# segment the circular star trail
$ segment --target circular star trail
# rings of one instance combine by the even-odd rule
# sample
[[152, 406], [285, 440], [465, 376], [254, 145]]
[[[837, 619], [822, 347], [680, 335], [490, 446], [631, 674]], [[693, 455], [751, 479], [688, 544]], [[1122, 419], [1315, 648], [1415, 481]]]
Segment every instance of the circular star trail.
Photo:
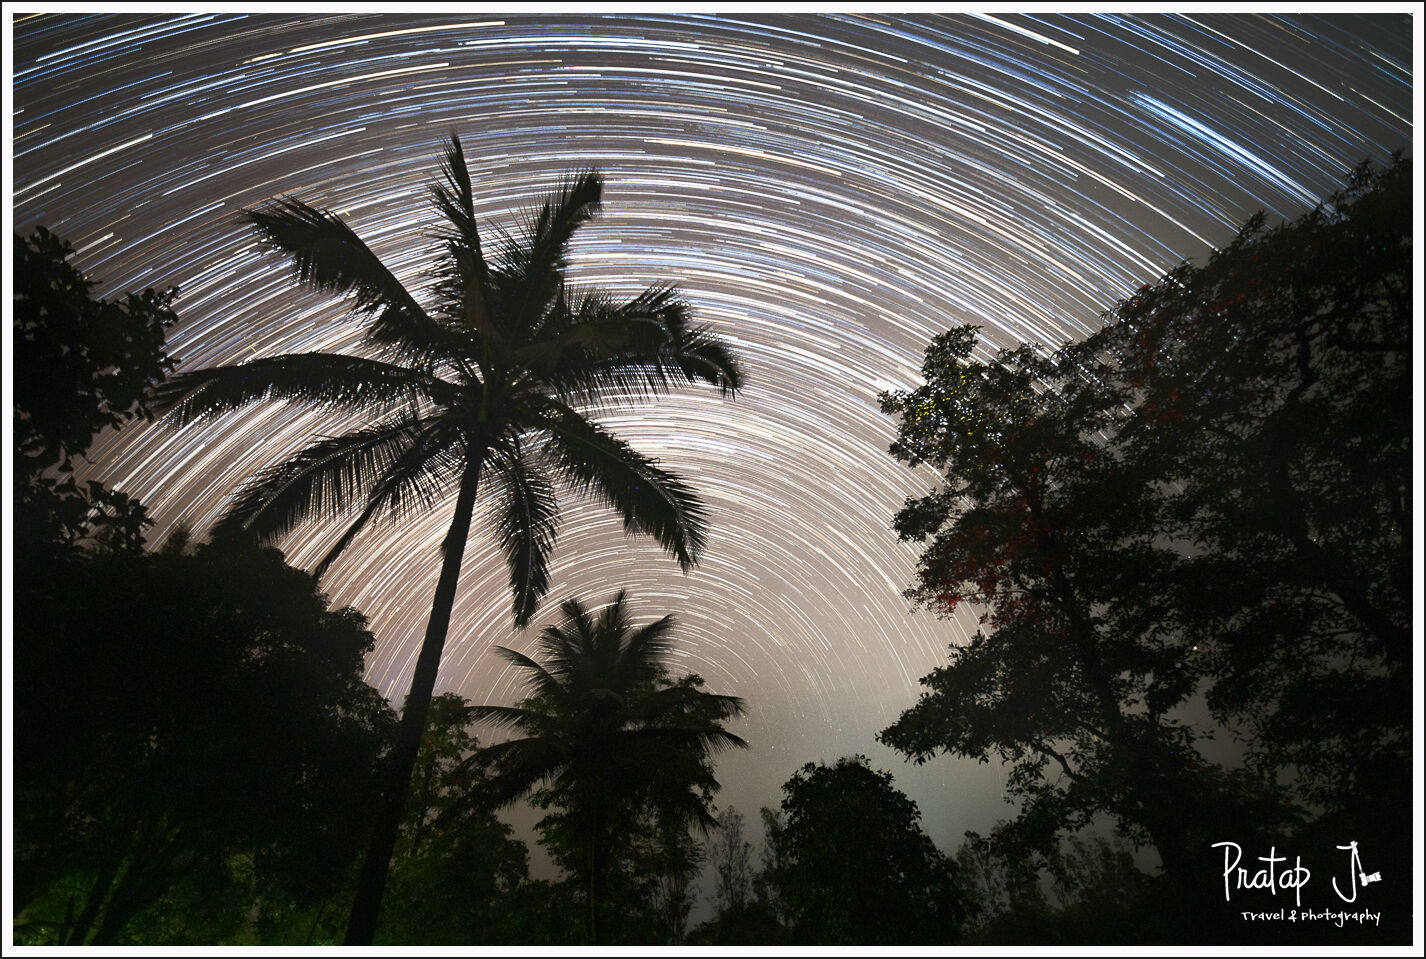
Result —
[[[916, 551], [888, 531], [895, 509], [934, 482], [886, 454], [896, 425], [878, 411], [879, 392], [915, 386], [922, 350], [931, 335], [963, 322], [982, 324], [992, 344], [1061, 343], [1095, 328], [1103, 311], [1133, 288], [1227, 240], [1253, 211], [1291, 218], [1334, 190], [1353, 165], [1411, 147], [1413, 20], [1404, 12], [1357, 15], [872, 15], [512, 16], [466, 12], [429, 15], [13, 15], [13, 229], [25, 234], [41, 223], [76, 246], [76, 263], [108, 293], [179, 286], [170, 350], [185, 370], [296, 351], [355, 351], [359, 334], [342, 304], [297, 289], [285, 263], [261, 254], [237, 212], [283, 195], [340, 213], [411, 289], [422, 291], [437, 217], [427, 197], [442, 140], [458, 132], [470, 161], [482, 223], [504, 229], [572, 170], [595, 167], [606, 177], [605, 210], [571, 250], [574, 279], [624, 292], [670, 281], [743, 356], [749, 387], [732, 402], [691, 391], [601, 413], [602, 422], [691, 481], [711, 508], [708, 554], [691, 576], [597, 505], [566, 494], [550, 594], [533, 623], [543, 625], [567, 596], [598, 603], [625, 587], [641, 620], [676, 613], [679, 666], [748, 701], [750, 753], [722, 760], [723, 803], [775, 805], [777, 787], [801, 762], [867, 752], [924, 806], [930, 831], [945, 849], [1002, 815], [999, 771], [945, 760], [914, 771], [872, 741], [918, 695], [917, 683], [976, 623], [911, 613], [900, 592], [912, 582]], [[190, 432], [138, 424], [95, 444], [90, 472], [150, 505], [157, 541], [178, 523], [206, 531], [244, 477], [350, 422], [269, 404]], [[451, 502], [363, 535], [323, 581], [333, 601], [363, 609], [379, 639], [366, 678], [400, 703], [425, 627]], [[538, 629], [514, 632], [501, 553], [478, 532], [471, 541], [438, 686], [480, 702], [514, 702], [521, 687], [490, 646], [532, 647]], [[290, 562], [311, 567], [339, 528], [316, 523], [282, 543]]]

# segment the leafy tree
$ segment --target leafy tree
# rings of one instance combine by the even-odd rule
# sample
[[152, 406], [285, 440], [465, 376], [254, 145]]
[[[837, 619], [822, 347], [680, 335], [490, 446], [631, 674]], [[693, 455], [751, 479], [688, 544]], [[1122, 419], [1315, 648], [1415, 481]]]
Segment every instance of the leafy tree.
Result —
[[578, 880], [588, 914], [588, 934], [596, 943], [617, 937], [619, 916], [608, 915], [608, 903], [633, 901], [613, 894], [631, 888], [630, 855], [642, 845], [674, 852], [692, 823], [706, 829], [716, 824], [707, 806], [718, 786], [711, 764], [712, 753], [746, 744], [722, 725], [743, 711], [740, 699], [704, 692], [698, 675], [670, 678], [666, 662], [673, 619], [669, 615], [639, 628], [631, 623], [622, 591], [597, 616], [573, 598], [562, 605], [563, 621], [542, 631], [540, 643], [543, 662], [500, 646], [497, 650], [528, 673], [532, 695], [517, 706], [472, 706], [471, 716], [519, 731], [524, 737], [486, 747], [477, 754], [477, 763], [491, 774], [490, 800], [502, 806], [530, 793], [537, 807], [558, 809], [538, 825], [556, 860]]
[[[634, 893], [626, 901], [649, 904], [649, 937], [655, 944], [670, 945], [682, 944], [686, 935], [688, 918], [694, 903], [694, 885], [706, 857], [703, 847], [689, 830], [688, 824], [675, 817], [654, 818], [641, 832], [630, 837], [630, 850], [625, 868]], [[623, 901], [618, 895], [610, 897], [611, 901]]]
[[468, 800], [481, 787], [475, 772], [467, 761], [479, 746], [469, 727], [469, 703], [455, 693], [433, 698], [427, 728], [414, 772], [408, 813], [393, 858], [390, 886], [376, 938], [380, 942], [408, 945], [494, 943], [499, 941], [508, 894], [528, 879], [528, 854], [524, 844], [511, 836], [512, 830], [484, 807]]
[[1047, 931], [1046, 918], [1049, 910], [1038, 872], [1027, 858], [1006, 856], [1001, 848], [977, 833], [968, 831], [962, 845], [955, 855], [958, 877], [966, 906], [968, 939], [973, 942], [991, 942], [1002, 943], [1006, 940], [998, 934], [1002, 928], [1014, 928], [1027, 937], [1026, 942], [1049, 942], [1052, 938]]
[[1193, 801], [1215, 779], [1197, 748], [1198, 733], [1182, 711], [1202, 678], [1206, 662], [1156, 592], [1175, 580], [1182, 558], [1160, 535], [1163, 504], [1153, 484], [1131, 473], [1100, 436], [1115, 429], [1122, 410], [1085, 382], [1076, 367], [1027, 346], [1000, 352], [992, 364], [972, 360], [977, 329], [966, 326], [936, 338], [926, 354], [923, 388], [884, 399], [884, 408], [903, 417], [893, 453], [913, 464], [928, 463], [943, 473], [944, 486], [902, 508], [895, 526], [904, 539], [928, 540], [910, 597], [947, 614], [965, 601], [983, 608], [983, 629], [965, 646], [950, 649], [950, 663], [921, 680], [929, 691], [879, 738], [920, 762], [943, 750], [987, 761], [993, 755], [1010, 764], [1009, 792], [1024, 803], [1020, 817], [996, 836], [1048, 861], [1060, 832], [1081, 830], [1100, 812], [1110, 812], [1135, 842], [1153, 842], [1168, 869], [1185, 878], [1191, 871], [1185, 824], [1211, 831], [1208, 797]]
[[114, 546], [137, 548], [148, 522], [141, 504], [94, 481], [80, 488], [69, 475], [74, 458], [83, 454], [99, 431], [149, 414], [146, 394], [174, 365], [164, 350], [165, 330], [177, 320], [170, 306], [178, 291], [129, 293], [121, 300], [93, 299], [94, 286], [70, 261], [72, 246], [41, 227], [28, 237], [14, 237], [14, 416], [15, 543], [27, 556], [26, 568], [42, 579], [52, 574], [42, 564], [67, 557], [83, 543], [101, 539]]
[[773, 837], [781, 861], [770, 878], [798, 942], [847, 945], [930, 943], [945, 944], [956, 940], [964, 912], [953, 865], [921, 830], [917, 805], [893, 786], [890, 774], [871, 769], [864, 756], [840, 759], [834, 766], [808, 763], [785, 784], [782, 809], [787, 825]]
[[1070, 837], [1062, 850], [1060, 867], [1055, 878], [1054, 890], [1062, 912], [1099, 900], [1121, 904], [1141, 900], [1143, 890], [1150, 885], [1150, 877], [1135, 866], [1132, 850], [1119, 841], [1102, 835], [1085, 834]]
[[[1068, 837], [1056, 850], [1050, 874], [1041, 874], [1025, 861], [1007, 856], [999, 845], [971, 832], [956, 857], [967, 894], [974, 902], [974, 919], [966, 940], [977, 945], [1083, 944], [1088, 943], [1142, 944], [1198, 939], [1190, 929], [1206, 925], [1198, 915], [1191, 924], [1179, 921], [1163, 904], [1172, 900], [1161, 880], [1138, 870], [1130, 849], [1118, 840], [1091, 832]], [[1055, 903], [1052, 907], [1044, 892], [1047, 886], [1053, 891]]]
[[731, 806], [718, 818], [718, 826], [709, 843], [709, 857], [714, 870], [715, 879], [714, 900], [720, 911], [740, 909], [753, 900], [753, 887], [752, 845], [744, 838], [744, 816]]
[[[786, 914], [777, 895], [776, 878], [785, 860], [778, 840], [784, 828], [780, 811], [763, 806], [759, 811], [766, 839], [760, 854], [759, 867], [747, 875], [747, 896], [738, 906], [724, 904], [715, 917], [692, 931], [687, 939], [690, 945], [791, 945], [797, 942], [785, 924]], [[720, 829], [712, 844], [713, 860], [721, 888], [723, 870], [733, 864], [731, 889], [739, 888], [737, 860], [745, 854], [750, 858], [751, 846], [741, 840], [741, 815], [730, 809], [720, 821]], [[726, 828], [729, 823], [737, 823], [736, 832]]]
[[356, 512], [355, 520], [316, 569], [318, 576], [373, 518], [431, 504], [440, 492], [453, 487], [457, 494], [429, 624], [417, 663], [377, 827], [363, 870], [348, 935], [351, 944], [370, 943], [443, 648], [473, 511], [480, 492], [494, 499], [494, 533], [509, 562], [516, 624], [525, 625], [548, 586], [547, 563], [556, 538], [556, 478], [613, 506], [630, 531], [649, 533], [688, 570], [696, 560], [704, 540], [704, 509], [686, 484], [588, 418], [578, 407], [602, 397], [640, 398], [680, 382], [704, 381], [729, 394], [742, 383], [737, 360], [718, 338], [689, 322], [688, 309], [670, 287], [652, 287], [623, 302], [566, 283], [566, 252], [573, 234], [595, 214], [602, 196], [601, 178], [590, 172], [571, 179], [528, 220], [523, 237], [486, 244], [478, 230], [471, 180], [458, 138], [452, 138], [433, 200], [448, 223], [429, 308], [420, 303], [337, 216], [288, 199], [246, 216], [269, 246], [292, 260], [299, 280], [324, 291], [353, 296], [371, 356], [320, 354], [286, 355], [184, 374], [169, 382], [161, 399], [179, 425], [233, 411], [257, 400], [286, 400], [321, 409], [364, 412], [372, 425], [320, 440], [254, 477], [239, 493], [222, 522], [269, 537], [286, 533], [304, 519]]
[[[1412, 820], [1412, 691], [1417, 645], [1412, 641], [1412, 501], [1410, 489], [1412, 413], [1412, 162], [1397, 155], [1385, 169], [1363, 163], [1342, 190], [1297, 219], [1268, 229], [1260, 215], [1200, 268], [1181, 268], [1118, 306], [1108, 327], [1080, 352], [1100, 359], [1106, 383], [1143, 413], [1126, 422], [1119, 444], [1127, 461], [1153, 471], [1165, 495], [1166, 532], [1183, 544], [1182, 580], [1159, 594], [1194, 633], [1209, 679], [1206, 699], [1218, 717], [1239, 727], [1253, 768], [1282, 772], [1283, 787], [1316, 818], [1297, 832], [1299, 848], [1331, 850], [1349, 832], [1387, 873], [1406, 874], [1413, 866], [1403, 834]], [[1412, 904], [1405, 886], [1373, 888], [1371, 899], [1387, 918], [1371, 931], [1383, 942], [1408, 941]]]
[[[1312, 802], [1318, 811], [1342, 809], [1353, 788], [1401, 810], [1408, 759], [1406, 547], [1407, 359], [1409, 302], [1408, 163], [1399, 161], [1383, 174], [1361, 167], [1347, 190], [1295, 222], [1267, 231], [1255, 216], [1234, 242], [1201, 267], [1185, 265], [1117, 306], [1100, 334], [1052, 353], [1028, 345], [975, 360], [976, 329], [965, 326], [936, 338], [927, 352], [923, 388], [883, 397], [884, 409], [902, 419], [894, 454], [940, 471], [944, 485], [904, 505], [894, 525], [903, 538], [926, 543], [911, 598], [944, 614], [967, 602], [981, 610], [982, 631], [923, 681], [928, 691], [881, 738], [921, 762], [941, 751], [1011, 763], [1010, 793], [1022, 801], [1021, 815], [993, 838], [1048, 857], [1062, 836], [1108, 811], [1131, 841], [1153, 843], [1179, 896], [1201, 891], [1205, 849], [1228, 832], [1247, 838], [1282, 836]], [[1227, 770], [1206, 761], [1200, 743], [1214, 731], [1201, 714], [1205, 698], [1218, 722], [1247, 737], [1249, 765]], [[1276, 783], [1284, 768], [1301, 783], [1295, 794]]]
[[753, 899], [738, 909], [727, 909], [692, 930], [686, 938], [686, 945], [749, 946], [788, 946], [797, 944], [797, 939], [774, 915], [766, 900]]
[[148, 416], [146, 393], [173, 367], [164, 350], [165, 330], [177, 320], [170, 307], [178, 290], [133, 292], [116, 301], [96, 300], [92, 295], [96, 286], [69, 262], [73, 247], [41, 226], [31, 236], [15, 238], [14, 365], [16, 469], [19, 476], [28, 476], [56, 465], [66, 469], [73, 458], [83, 453], [102, 428], [119, 426], [138, 416]]
[[16, 683], [15, 898], [20, 925], [50, 943], [209, 942], [242, 935], [251, 913], [294, 906], [316, 907], [339, 889], [369, 811], [369, 795], [350, 784], [367, 781], [396, 724], [383, 699], [360, 678], [373, 638], [356, 610], [329, 610], [312, 577], [286, 566], [278, 552], [239, 541], [219, 541], [185, 553], [181, 537], [157, 554], [101, 553], [16, 604]]
[[561, 881], [533, 880], [522, 883], [502, 897], [497, 914], [498, 925], [492, 941], [504, 944], [519, 944], [527, 946], [576, 946], [587, 941], [587, 927], [586, 912], [577, 883], [569, 878]]
[[757, 901], [766, 906], [768, 910], [779, 923], [787, 922], [787, 914], [779, 898], [774, 880], [785, 864], [784, 844], [780, 841], [786, 827], [781, 810], [762, 806], [759, 812], [764, 831], [765, 841], [761, 851], [760, 867], [754, 878], [754, 890]]
[[1332, 812], [1353, 808], [1366, 794], [1409, 815], [1411, 685], [1411, 464], [1412, 164], [1398, 155], [1384, 171], [1365, 163], [1353, 173], [1346, 188], [1296, 220], [1269, 229], [1260, 213], [1202, 267], [1181, 267], [1117, 306], [1106, 329], [1076, 350], [1139, 415], [1124, 420], [1115, 446], [1165, 490], [1164, 533], [1192, 546], [1179, 590], [1158, 592], [1193, 628], [1213, 681], [1209, 700], [1219, 714], [1247, 725], [1256, 762], [1295, 770], [1305, 799]]
[[745, 818], [735, 807], [729, 807], [718, 819], [718, 825], [708, 840], [707, 857], [713, 869], [714, 885], [712, 901], [717, 911], [714, 917], [689, 934], [688, 943], [702, 945], [766, 945], [790, 942], [783, 927], [777, 920], [767, 899], [768, 892], [753, 864], [753, 846], [745, 839]]

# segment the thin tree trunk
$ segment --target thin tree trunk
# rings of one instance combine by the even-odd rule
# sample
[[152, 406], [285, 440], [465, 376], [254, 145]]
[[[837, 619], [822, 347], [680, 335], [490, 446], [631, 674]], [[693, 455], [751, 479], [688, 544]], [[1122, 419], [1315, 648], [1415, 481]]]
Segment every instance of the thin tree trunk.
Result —
[[362, 868], [345, 941], [347, 945], [368, 945], [372, 943], [396, 838], [403, 819], [411, 778], [425, 726], [454, 602], [456, 588], [477, 493], [482, 451], [467, 443], [467, 461], [450, 529], [443, 545], [443, 562], [428, 626], [403, 714], [397, 742], [389, 767], [389, 777], [379, 804], [378, 816]]
[[307, 935], [304, 945], [312, 946], [312, 940], [317, 930], [326, 908], [328, 904], [328, 900], [324, 899], [320, 905]]
[[116, 851], [107, 858], [91, 887], [79, 916], [66, 930], [63, 945], [82, 945], [99, 916], [101, 906], [109, 894], [124, 858], [123, 853]]
[[134, 847], [133, 838], [142, 827], [139, 815], [130, 814], [120, 819], [114, 830], [114, 835], [125, 837], [115, 842], [101, 863], [99, 874], [92, 885], [78, 917], [71, 926], [67, 923], [62, 945], [83, 945], [95, 923], [99, 920], [101, 908], [111, 893], [120, 870]]
[[166, 890], [178, 884], [197, 864], [192, 854], [181, 868], [177, 863], [184, 850], [185, 837], [181, 830], [175, 830], [165, 838], [162, 834], [163, 827], [159, 824], [146, 836], [136, 836], [135, 852], [128, 857], [128, 864], [105, 904], [102, 917], [88, 944], [104, 946], [113, 945], [126, 925], [146, 908], [158, 901]]
[[602, 872], [605, 858], [603, 840], [606, 818], [602, 803], [596, 807], [594, 825], [590, 841], [590, 879], [589, 884], [591, 931], [592, 945], [603, 945], [603, 929], [600, 920], [600, 912], [605, 891]]

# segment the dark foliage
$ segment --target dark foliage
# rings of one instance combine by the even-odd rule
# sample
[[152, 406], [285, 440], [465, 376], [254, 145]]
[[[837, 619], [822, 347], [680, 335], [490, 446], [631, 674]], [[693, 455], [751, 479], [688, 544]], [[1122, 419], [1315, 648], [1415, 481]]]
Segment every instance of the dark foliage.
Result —
[[717, 751], [746, 745], [722, 725], [743, 710], [739, 699], [705, 692], [696, 674], [674, 679], [667, 671], [669, 616], [635, 628], [621, 593], [596, 616], [575, 599], [563, 604], [564, 621], [542, 632], [540, 661], [501, 647], [500, 653], [527, 672], [532, 695], [517, 706], [472, 706], [471, 716], [516, 730], [522, 737], [483, 748], [473, 762], [490, 776], [486, 799], [501, 806], [528, 795], [538, 807], [556, 810], [539, 823], [543, 843], [572, 878], [583, 903], [586, 942], [647, 941], [649, 920], [638, 913], [662, 913], [653, 941], [676, 940], [687, 912], [687, 884], [700, 860], [687, 830], [715, 825], [708, 805], [718, 787], [710, 759]]
[[719, 815], [717, 828], [710, 839], [708, 853], [715, 877], [714, 900], [721, 910], [740, 910], [754, 899], [752, 845], [744, 837], [744, 816], [732, 806]]
[[965, 646], [950, 649], [950, 663], [922, 679], [929, 692], [880, 738], [921, 762], [942, 750], [1011, 764], [1009, 792], [1023, 803], [1020, 816], [995, 835], [1048, 866], [1060, 832], [1083, 829], [1099, 812], [1110, 812], [1134, 842], [1153, 842], [1171, 871], [1191, 872], [1186, 824], [1206, 834], [1214, 830], [1220, 792], [1256, 797], [1254, 782], [1229, 782], [1198, 751], [1201, 733], [1184, 711], [1202, 678], [1203, 658], [1155, 590], [1176, 582], [1182, 557], [1158, 532], [1163, 503], [1152, 483], [1137, 481], [1101, 437], [1116, 428], [1120, 407], [1081, 385], [1079, 369], [1027, 347], [1001, 352], [992, 364], [972, 360], [977, 331], [967, 327], [938, 337], [927, 353], [924, 388], [885, 401], [904, 421], [893, 452], [912, 463], [928, 462], [947, 477], [944, 487], [906, 505], [896, 519], [904, 538], [928, 540], [912, 597], [945, 613], [966, 601], [984, 608], [983, 629]]
[[[1011, 763], [1010, 791], [1023, 807], [993, 838], [1049, 863], [1058, 838], [1107, 811], [1130, 840], [1157, 848], [1176, 897], [1201, 896], [1214, 875], [1208, 845], [1231, 835], [1246, 846], [1290, 835], [1303, 816], [1337, 816], [1368, 802], [1397, 835], [1409, 829], [1410, 705], [1409, 573], [1410, 163], [1398, 158], [1387, 171], [1360, 167], [1347, 189], [1294, 222], [1267, 230], [1260, 215], [1203, 266], [1185, 265], [1115, 307], [1101, 333], [1053, 353], [1024, 345], [985, 362], [973, 358], [976, 331], [968, 326], [937, 337], [927, 352], [924, 388], [884, 397], [884, 408], [902, 419], [895, 455], [940, 470], [945, 485], [905, 505], [894, 524], [903, 538], [926, 543], [911, 598], [946, 614], [966, 602], [982, 610], [982, 631], [923, 681], [929, 690], [881, 738], [920, 762], [941, 751]], [[1225, 769], [1204, 756], [1213, 720], [1243, 740], [1244, 763]]]
[[840, 759], [834, 766], [808, 763], [785, 784], [782, 810], [786, 824], [769, 838], [777, 847], [777, 864], [768, 879], [794, 942], [848, 945], [945, 944], [955, 942], [964, 917], [963, 899], [955, 880], [955, 866], [921, 830], [917, 805], [892, 785], [891, 775], [871, 769], [864, 757]]
[[760, 900], [753, 900], [739, 907], [721, 910], [714, 918], [698, 926], [689, 933], [685, 944], [695, 946], [790, 946], [798, 944], [798, 938], [781, 923], [767, 903]]
[[378, 943], [409, 945], [499, 944], [508, 930], [507, 914], [514, 890], [528, 880], [528, 850], [486, 807], [469, 800], [482, 786], [468, 762], [479, 744], [469, 730], [469, 703], [454, 693], [433, 698], [424, 738], [413, 775], [411, 800], [392, 861], [391, 879], [376, 937]]
[[370, 811], [368, 784], [379, 752], [394, 730], [394, 717], [380, 696], [362, 682], [363, 661], [374, 640], [354, 610], [329, 610], [310, 576], [287, 567], [275, 550], [225, 541], [185, 553], [173, 548], [151, 555], [108, 554], [77, 562], [62, 577], [16, 590], [16, 701], [16, 906], [45, 942], [210, 942], [241, 935], [252, 908], [316, 907], [340, 887]]
[[166, 328], [177, 320], [170, 307], [178, 291], [131, 293], [120, 300], [99, 300], [91, 296], [96, 285], [69, 262], [72, 246], [40, 226], [30, 237], [15, 237], [14, 342], [16, 472], [22, 477], [55, 466], [67, 468], [71, 459], [88, 448], [96, 432], [149, 414], [145, 394], [173, 367], [163, 348]]
[[32, 564], [64, 559], [81, 547], [101, 541], [118, 548], [137, 548], [148, 520], [141, 504], [94, 481], [80, 487], [70, 475], [73, 460], [84, 453], [98, 432], [149, 414], [146, 394], [174, 366], [164, 350], [164, 331], [177, 320], [170, 306], [178, 291], [131, 293], [119, 300], [94, 299], [94, 286], [70, 261], [72, 246], [41, 227], [28, 237], [15, 237], [13, 338], [15, 541]]
[[1411, 692], [1411, 468], [1412, 178], [1410, 161], [1399, 158], [1386, 170], [1359, 167], [1347, 188], [1297, 220], [1269, 229], [1260, 214], [1201, 268], [1183, 267], [1118, 306], [1111, 325], [1076, 352], [1087, 362], [1098, 358], [1115, 391], [1139, 410], [1123, 424], [1116, 445], [1130, 465], [1163, 488], [1163, 532], [1191, 545], [1177, 591], [1157, 590], [1203, 641], [1210, 702], [1219, 714], [1246, 724], [1257, 763], [1296, 769], [1304, 798], [1333, 812], [1353, 808], [1363, 795], [1404, 800], [1409, 792]]
[[186, 536], [178, 535], [158, 554], [143, 551], [143, 505], [93, 482], [82, 492], [67, 474], [97, 431], [146, 413], [144, 394], [170, 365], [162, 346], [172, 293], [130, 296], [121, 304], [93, 301], [89, 285], [66, 261], [70, 247], [42, 230], [17, 247], [16, 345], [17, 526], [14, 541], [15, 908], [18, 941], [43, 943], [208, 942], [257, 938], [277, 914], [319, 907], [340, 885], [369, 809], [364, 784], [394, 725], [382, 699], [361, 681], [364, 656], [374, 642], [358, 612], [329, 610], [311, 577], [286, 567], [280, 554], [241, 539], [185, 550]]

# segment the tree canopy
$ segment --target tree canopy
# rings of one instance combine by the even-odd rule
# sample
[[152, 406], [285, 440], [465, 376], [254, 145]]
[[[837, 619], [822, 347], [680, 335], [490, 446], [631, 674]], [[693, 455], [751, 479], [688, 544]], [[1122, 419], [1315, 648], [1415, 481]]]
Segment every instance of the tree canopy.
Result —
[[1248, 726], [1256, 761], [1299, 771], [1304, 798], [1334, 810], [1353, 805], [1363, 793], [1402, 800], [1409, 789], [1411, 692], [1411, 484], [1412, 164], [1400, 156], [1385, 170], [1363, 164], [1344, 189], [1294, 221], [1269, 228], [1260, 214], [1202, 267], [1182, 267], [1120, 304], [1107, 328], [1076, 351], [1087, 362], [1097, 356], [1115, 397], [1135, 405], [1116, 443], [1126, 460], [1160, 485], [1164, 532], [1185, 544], [1177, 592], [1160, 591], [1198, 637], [1211, 681], [1210, 701], [1219, 714]]
[[98, 432], [150, 414], [148, 394], [174, 366], [164, 347], [165, 332], [177, 319], [171, 307], [178, 290], [132, 292], [117, 300], [95, 299], [95, 286], [71, 261], [73, 247], [41, 226], [27, 237], [15, 236], [13, 322], [15, 539], [33, 564], [65, 556], [83, 543], [101, 539], [133, 549], [142, 543], [147, 517], [140, 503], [93, 480], [81, 488], [70, 475], [73, 459], [86, 451]]
[[808, 762], [783, 785], [782, 824], [769, 838], [776, 848], [774, 864], [767, 879], [796, 941], [844, 945], [903, 944], [945, 944], [955, 941], [964, 913], [953, 862], [938, 850], [921, 829], [917, 804], [893, 786], [890, 774], [872, 769], [864, 756], [844, 758], [832, 766]]
[[468, 761], [480, 746], [470, 728], [469, 702], [455, 693], [434, 697], [412, 781], [412, 794], [393, 858], [391, 887], [385, 901], [376, 937], [377, 943], [465, 945], [507, 941], [512, 893], [528, 880], [528, 853], [524, 843], [513, 837], [513, 828], [499, 821], [486, 805], [469, 801], [481, 786], [477, 772]]
[[115, 301], [93, 298], [95, 286], [69, 261], [74, 247], [41, 226], [28, 237], [15, 237], [14, 343], [15, 433], [17, 469], [22, 475], [57, 465], [63, 467], [89, 447], [95, 433], [106, 427], [116, 427], [138, 416], [150, 416], [146, 392], [163, 379], [173, 366], [164, 349], [165, 330], [177, 320], [171, 306], [178, 290], [132, 292]]
[[[895, 530], [924, 546], [911, 599], [946, 615], [965, 602], [980, 612], [981, 630], [923, 681], [928, 691], [880, 738], [920, 762], [941, 751], [1011, 763], [1010, 792], [1022, 802], [1020, 816], [998, 835], [1044, 849], [1107, 811], [1133, 840], [1155, 845], [1168, 871], [1184, 875], [1214, 834], [1284, 828], [1301, 815], [1342, 810], [1349, 796], [1374, 795], [1408, 822], [1410, 750], [1409, 612], [1410, 162], [1399, 157], [1385, 171], [1363, 164], [1344, 190], [1296, 220], [1268, 229], [1261, 214], [1202, 266], [1184, 265], [1115, 306], [1096, 335], [1054, 351], [1026, 344], [980, 360], [974, 326], [937, 336], [927, 351], [922, 388], [883, 397], [883, 408], [901, 420], [894, 455], [938, 470], [944, 482], [897, 513]], [[1215, 724], [1245, 738], [1245, 761], [1225, 767], [1207, 759], [1203, 743]]]
[[[394, 733], [395, 719], [379, 694], [361, 680], [365, 656], [375, 641], [356, 611], [329, 609], [310, 576], [285, 565], [279, 552], [240, 542], [218, 542], [185, 552], [178, 543], [155, 554], [104, 554], [82, 561], [45, 585], [16, 592], [16, 701], [16, 905], [37, 901], [28, 921], [57, 924], [58, 942], [111, 944], [126, 941], [201, 941], [239, 933], [256, 898], [276, 909], [316, 906], [340, 889], [371, 810], [370, 780], [379, 754]], [[257, 885], [244, 889], [239, 862]]]
[[744, 816], [731, 806], [718, 817], [718, 825], [710, 843], [709, 858], [714, 870], [714, 900], [722, 911], [738, 911], [753, 900], [753, 872], [752, 845], [744, 837]]

